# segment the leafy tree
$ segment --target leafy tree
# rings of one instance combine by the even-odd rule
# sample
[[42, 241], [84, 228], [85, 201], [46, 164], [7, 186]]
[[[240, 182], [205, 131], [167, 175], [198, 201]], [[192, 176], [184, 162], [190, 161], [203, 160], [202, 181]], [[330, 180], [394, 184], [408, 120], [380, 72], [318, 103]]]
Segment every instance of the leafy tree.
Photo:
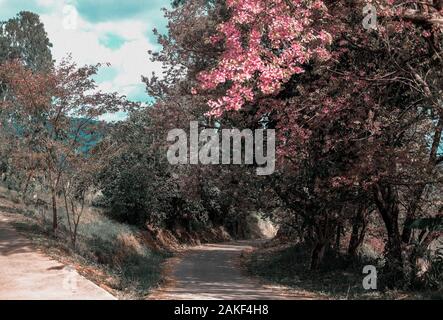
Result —
[[38, 15], [31, 12], [24, 11], [19, 13], [16, 17], [0, 23], [0, 63], [10, 60], [19, 59], [29, 68], [34, 71], [42, 71], [49, 70], [53, 65], [53, 61], [51, 51], [52, 45], [49, 40], [43, 24], [42, 24]]
[[[52, 44], [50, 43], [43, 25], [40, 21], [39, 16], [30, 12], [22, 11], [14, 18], [0, 22], [0, 64], [5, 63], [10, 60], [19, 59], [22, 63], [35, 72], [50, 70], [53, 66], [53, 61], [51, 51]], [[8, 123], [13, 115], [5, 110], [0, 110], [0, 136], [2, 141], [0, 155], [1, 171], [4, 175], [5, 180], [9, 176], [8, 183], [12, 183], [11, 179], [12, 175], [8, 173], [10, 171], [10, 163], [14, 161], [10, 158], [12, 143], [14, 138], [8, 128]], [[24, 173], [15, 171], [14, 176], [19, 184], [24, 184], [26, 190], [32, 176]], [[6, 89], [2, 84], [0, 87], [0, 98], [3, 98]], [[30, 163], [22, 163], [25, 166]], [[29, 167], [27, 172], [32, 171]]]
[[367, 4], [363, 1], [340, 2], [332, 1], [226, 1], [229, 15], [207, 39], [223, 46], [215, 64], [197, 75], [200, 84], [196, 90], [207, 97], [210, 110], [209, 115], [219, 118], [233, 110], [253, 113], [258, 118], [265, 114], [273, 115], [280, 140], [279, 152], [283, 176], [296, 177], [296, 185], [284, 179], [285, 192], [281, 192], [294, 210], [309, 218], [322, 247], [329, 241], [343, 205], [352, 201], [355, 195], [368, 194], [366, 201], [375, 204], [384, 223], [387, 236], [386, 251], [386, 283], [397, 285], [408, 277], [408, 258], [404, 257], [406, 247], [412, 245], [410, 222], [418, 216], [432, 214], [419, 209], [421, 204], [427, 202], [425, 190], [441, 187], [441, 171], [438, 167], [442, 160], [438, 150], [441, 143], [441, 89], [442, 13], [434, 2], [376, 1], [372, 3], [378, 8], [379, 23], [377, 31], [369, 32], [362, 27], [361, 9]]
[[[101, 65], [78, 67], [68, 59], [64, 60], [55, 68], [47, 72], [34, 72], [28, 68], [20, 60], [14, 60], [0, 65], [0, 77], [7, 93], [1, 107], [13, 115], [8, 130], [14, 132], [15, 142], [13, 156], [17, 159], [16, 165], [27, 164], [21, 168], [28, 170], [31, 176], [41, 176], [51, 195], [53, 218], [53, 232], [57, 230], [58, 205], [57, 201], [58, 195], [71, 188], [65, 184], [75, 185], [72, 179], [82, 170], [87, 171], [87, 163], [95, 163], [84, 149], [85, 143], [92, 138], [99, 138], [99, 131], [91, 123], [103, 114], [133, 107], [132, 103], [115, 93], [110, 94], [97, 91], [97, 86], [92, 77]], [[78, 195], [78, 191], [73, 194]]]

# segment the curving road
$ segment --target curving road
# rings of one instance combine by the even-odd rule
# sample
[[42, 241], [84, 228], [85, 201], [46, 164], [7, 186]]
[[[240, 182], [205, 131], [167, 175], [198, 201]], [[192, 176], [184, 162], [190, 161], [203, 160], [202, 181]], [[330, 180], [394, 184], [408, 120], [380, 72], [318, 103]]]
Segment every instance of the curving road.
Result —
[[283, 287], [264, 285], [257, 280], [245, 275], [240, 265], [241, 251], [250, 250], [255, 243], [251, 242], [234, 242], [232, 243], [203, 245], [193, 248], [186, 252], [167, 267], [166, 276], [168, 280], [163, 288], [157, 290], [151, 294], [150, 299], [167, 300], [259, 300], [280, 300], [313, 299], [319, 298], [309, 293], [303, 292], [295, 292]]

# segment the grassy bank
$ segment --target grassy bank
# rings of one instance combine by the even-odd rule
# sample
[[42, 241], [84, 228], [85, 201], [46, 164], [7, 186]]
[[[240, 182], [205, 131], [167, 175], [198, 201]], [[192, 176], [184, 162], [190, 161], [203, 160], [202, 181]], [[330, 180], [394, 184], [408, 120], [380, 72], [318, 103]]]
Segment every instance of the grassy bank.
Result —
[[109, 291], [120, 298], [136, 299], [145, 297], [152, 288], [156, 287], [160, 280], [161, 264], [170, 254], [151, 249], [147, 246], [139, 229], [113, 221], [103, 215], [99, 210], [92, 208], [87, 209], [80, 224], [76, 249], [72, 247], [67, 229], [67, 222], [62, 209], [59, 214], [59, 230], [56, 237], [52, 236], [50, 213], [32, 204], [24, 204], [15, 193], [4, 189], [0, 189], [0, 212], [8, 216], [17, 230], [30, 239], [33, 243], [47, 254], [64, 263], [72, 265], [83, 275]]
[[257, 249], [257, 250], [244, 256], [244, 264], [248, 273], [259, 278], [267, 282], [283, 285], [298, 290], [312, 292], [320, 295], [327, 299], [441, 299], [443, 293], [435, 292], [407, 292], [393, 291], [365, 290], [362, 285], [362, 281], [365, 275], [362, 274], [363, 266], [368, 264], [377, 265], [377, 261], [366, 258], [361, 258], [354, 261], [350, 261], [345, 258], [331, 254], [325, 257], [325, 269], [316, 271], [309, 271], [310, 250], [308, 246], [301, 244], [294, 245], [275, 246]]

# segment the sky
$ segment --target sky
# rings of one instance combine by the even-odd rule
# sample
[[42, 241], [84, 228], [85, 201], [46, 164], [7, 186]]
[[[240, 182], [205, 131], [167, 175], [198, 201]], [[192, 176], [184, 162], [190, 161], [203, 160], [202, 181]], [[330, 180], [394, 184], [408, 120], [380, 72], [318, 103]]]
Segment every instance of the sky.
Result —
[[[138, 102], [149, 102], [150, 98], [145, 91], [145, 87], [141, 80], [141, 75], [150, 76], [152, 72], [161, 73], [161, 65], [150, 61], [147, 50], [158, 50], [159, 47], [151, 29], [156, 28], [161, 32], [165, 34], [167, 22], [161, 9], [170, 7], [170, 0], [0, 0], [0, 20], [6, 20], [13, 17], [22, 10], [38, 13], [53, 45], [52, 51], [54, 59], [58, 61], [70, 54], [79, 65], [101, 63], [110, 63], [111, 67], [102, 67], [95, 79], [101, 90], [108, 92], [118, 92], [127, 96], [130, 100]], [[109, 121], [123, 120], [126, 114], [118, 113], [106, 115], [103, 119]]]

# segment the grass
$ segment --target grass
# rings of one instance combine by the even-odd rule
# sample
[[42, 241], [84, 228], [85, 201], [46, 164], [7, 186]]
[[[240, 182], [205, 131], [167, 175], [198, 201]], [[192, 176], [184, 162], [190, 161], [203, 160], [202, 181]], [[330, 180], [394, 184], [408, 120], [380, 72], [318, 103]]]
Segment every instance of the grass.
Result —
[[153, 287], [157, 286], [161, 279], [161, 266], [163, 262], [170, 254], [166, 252], [155, 251], [149, 248], [144, 241], [139, 229], [112, 220], [103, 215], [98, 209], [88, 208], [79, 227], [77, 244], [74, 250], [70, 242], [65, 215], [62, 209], [59, 213], [59, 230], [56, 238], [52, 235], [51, 228], [50, 212], [43, 212], [30, 205], [24, 205], [13, 196], [11, 202], [5, 201], [11, 199], [11, 194], [2, 193], [3, 197], [0, 206], [0, 211], [16, 217], [12, 221], [15, 228], [29, 238], [39, 247], [43, 249], [46, 253], [63, 262], [76, 265], [79, 272], [121, 298], [139, 299], [145, 297]]
[[[309, 271], [309, 265], [310, 251], [309, 247], [303, 244], [292, 245], [259, 249], [246, 256], [244, 263], [247, 270], [250, 274], [263, 279], [268, 282], [280, 284], [297, 290], [301, 290], [316, 293], [328, 299], [429, 299], [436, 298], [435, 293], [419, 292], [410, 292], [365, 290], [361, 284], [365, 275], [362, 274], [363, 266], [369, 264], [377, 266], [378, 261], [367, 258], [361, 258], [351, 261], [342, 256], [338, 256], [331, 252], [325, 256], [324, 266], [323, 269], [316, 271]], [[441, 295], [437, 298], [441, 299]]]

